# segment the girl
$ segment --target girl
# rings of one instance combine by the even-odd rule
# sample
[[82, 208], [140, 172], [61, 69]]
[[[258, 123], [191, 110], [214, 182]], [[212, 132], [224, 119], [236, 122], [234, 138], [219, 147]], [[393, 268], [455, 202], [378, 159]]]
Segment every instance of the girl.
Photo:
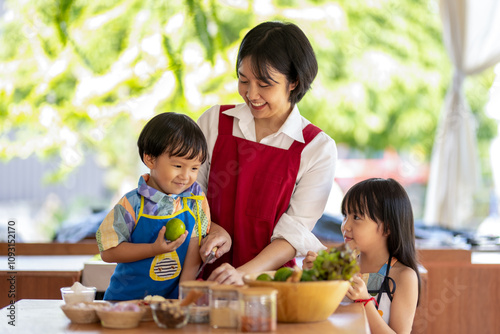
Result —
[[[359, 258], [361, 273], [370, 273], [365, 283], [360, 274], [354, 278], [353, 283], [346, 295], [350, 299], [364, 304], [370, 327], [372, 333], [410, 333], [419, 297], [420, 287], [420, 278], [418, 273], [415, 244], [413, 215], [410, 201], [406, 192], [398, 182], [392, 179], [382, 179], [375, 178], [362, 181], [349, 189], [342, 202], [342, 213], [344, 217], [341, 229], [346, 243], [353, 249], [357, 249], [360, 253]], [[317, 254], [309, 251], [303, 262], [303, 269], [310, 269]]]

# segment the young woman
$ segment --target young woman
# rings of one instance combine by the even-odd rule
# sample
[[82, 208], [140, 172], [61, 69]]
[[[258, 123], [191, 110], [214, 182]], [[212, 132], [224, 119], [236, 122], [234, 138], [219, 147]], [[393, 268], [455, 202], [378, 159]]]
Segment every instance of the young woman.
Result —
[[[370, 273], [367, 283], [359, 276], [355, 277], [352, 285], [346, 295], [350, 299], [364, 304], [370, 327], [372, 333], [410, 333], [418, 301], [420, 288], [420, 278], [418, 273], [412, 207], [406, 192], [398, 182], [392, 179], [369, 179], [352, 186], [344, 197], [342, 204], [342, 211], [344, 218], [342, 229], [344, 240], [352, 249], [357, 249], [360, 253], [359, 257], [361, 273]], [[303, 262], [303, 269], [310, 269], [317, 254], [310, 251]]]
[[305, 255], [309, 249], [318, 250], [325, 248], [310, 231], [322, 214], [332, 185], [337, 157], [335, 142], [327, 135], [300, 115], [297, 104], [307, 92], [317, 73], [318, 67], [314, 52], [305, 34], [294, 24], [275, 22], [264, 22], [249, 31], [241, 42], [236, 65], [238, 80], [238, 91], [245, 103], [234, 106], [214, 106], [208, 110], [197, 120], [208, 141], [209, 159], [200, 170], [198, 181], [207, 194], [213, 222], [211, 230], [202, 247], [205, 256], [215, 246], [219, 247], [217, 254], [218, 260], [204, 271], [203, 277], [221, 283], [242, 284], [242, 274], [276, 269], [284, 265], [292, 265], [295, 255]]

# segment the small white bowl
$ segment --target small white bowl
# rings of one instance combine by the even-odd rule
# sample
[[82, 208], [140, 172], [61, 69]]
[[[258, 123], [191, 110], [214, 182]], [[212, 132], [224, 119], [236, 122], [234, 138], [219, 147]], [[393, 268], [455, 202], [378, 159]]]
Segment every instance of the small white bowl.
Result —
[[61, 290], [62, 298], [65, 302], [67, 304], [71, 304], [85, 302], [93, 302], [95, 299], [96, 292], [96, 288], [94, 287], [86, 287], [86, 289], [81, 291], [75, 291], [73, 290], [69, 287], [64, 287], [59, 290]]

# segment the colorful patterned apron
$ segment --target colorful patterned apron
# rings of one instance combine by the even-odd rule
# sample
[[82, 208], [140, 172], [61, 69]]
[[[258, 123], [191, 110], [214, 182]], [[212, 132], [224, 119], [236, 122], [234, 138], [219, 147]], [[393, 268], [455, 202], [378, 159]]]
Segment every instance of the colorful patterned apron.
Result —
[[183, 198], [183, 209], [170, 216], [155, 216], [143, 214], [144, 202], [144, 197], [141, 196], [141, 207], [136, 225], [131, 235], [131, 243], [154, 243], [161, 228], [172, 218], [178, 218], [183, 221], [189, 234], [183, 244], [173, 252], [161, 254], [156, 256], [133, 262], [125, 263], [118, 263], [111, 278], [109, 286], [104, 295], [104, 300], [121, 300], [142, 299], [148, 295], [158, 295], [168, 298], [178, 298], [178, 287], [180, 275], [194, 227], [197, 226], [201, 241], [201, 226], [199, 216], [197, 220], [188, 205], [188, 198], [196, 201], [198, 216], [200, 212], [199, 200], [203, 200], [203, 196], [193, 196]]
[[[228, 232], [232, 239], [232, 249], [211, 265], [207, 265], [201, 276], [206, 279], [215, 268], [226, 262], [235, 267], [239, 267], [251, 260], [263, 250], [270, 242], [274, 228], [281, 216], [287, 210], [295, 186], [303, 148], [322, 130], [311, 124], [303, 129], [304, 143], [294, 141], [288, 150], [262, 144], [233, 136], [233, 117], [221, 113], [235, 106], [221, 106], [219, 120], [218, 137], [212, 154], [207, 195], [213, 221], [221, 226]], [[291, 260], [284, 266], [291, 266], [295, 265], [295, 260]]]

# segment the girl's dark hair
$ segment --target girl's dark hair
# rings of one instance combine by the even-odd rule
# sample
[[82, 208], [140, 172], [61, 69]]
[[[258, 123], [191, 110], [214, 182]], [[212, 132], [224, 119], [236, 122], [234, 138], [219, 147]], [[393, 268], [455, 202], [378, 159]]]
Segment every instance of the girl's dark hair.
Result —
[[191, 159], [200, 158], [202, 164], [206, 161], [208, 154], [207, 143], [204, 135], [198, 125], [189, 117], [185, 115], [172, 112], [168, 112], [159, 114], [152, 118], [145, 126], [141, 132], [137, 143], [141, 159], [144, 163], [144, 153], [156, 158], [165, 153], [171, 156], [183, 157], [187, 159]]
[[237, 57], [236, 70], [237, 74], [242, 61], [245, 57], [251, 56], [252, 68], [253, 73], [257, 79], [271, 85], [272, 77], [269, 71], [276, 70], [287, 77], [288, 83], [297, 83], [296, 88], [291, 91], [289, 99], [293, 106], [301, 100], [310, 87], [318, 71], [318, 66], [314, 51], [309, 41], [301, 29], [294, 24], [290, 23], [274, 22], [264, 22], [251, 29], [242, 40]]
[[418, 278], [419, 296], [421, 283], [420, 279], [415, 242], [414, 221], [411, 203], [407, 194], [403, 187], [396, 181], [392, 179], [371, 178], [360, 182], [351, 187], [343, 198], [341, 210], [344, 216], [350, 213], [355, 213], [361, 216], [365, 216], [369, 217], [378, 224], [383, 224], [384, 233], [388, 233], [387, 244], [389, 252], [393, 257], [397, 258], [399, 262], [413, 269], [416, 273]]

